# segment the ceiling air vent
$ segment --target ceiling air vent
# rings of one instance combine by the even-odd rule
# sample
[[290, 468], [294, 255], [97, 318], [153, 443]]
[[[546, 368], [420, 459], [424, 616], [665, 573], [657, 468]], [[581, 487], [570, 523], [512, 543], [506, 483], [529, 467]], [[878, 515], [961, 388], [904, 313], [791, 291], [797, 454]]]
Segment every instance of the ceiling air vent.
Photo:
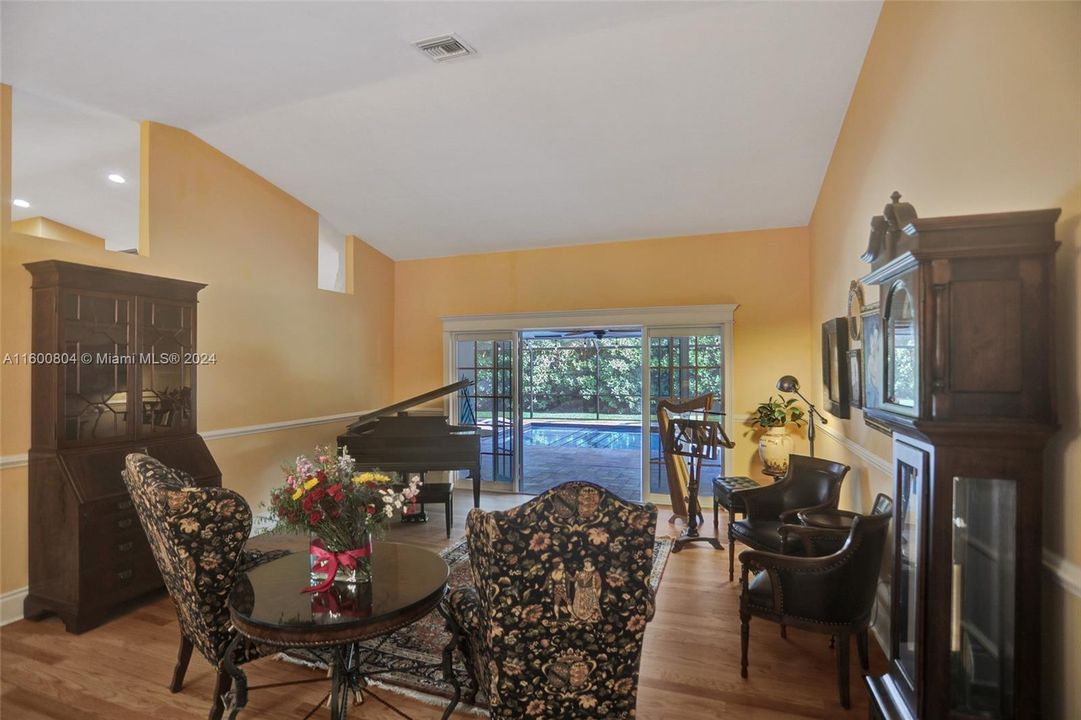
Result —
[[449, 34], [417, 41], [413, 43], [424, 54], [434, 61], [439, 62], [475, 54], [474, 50], [463, 41], [451, 34]]

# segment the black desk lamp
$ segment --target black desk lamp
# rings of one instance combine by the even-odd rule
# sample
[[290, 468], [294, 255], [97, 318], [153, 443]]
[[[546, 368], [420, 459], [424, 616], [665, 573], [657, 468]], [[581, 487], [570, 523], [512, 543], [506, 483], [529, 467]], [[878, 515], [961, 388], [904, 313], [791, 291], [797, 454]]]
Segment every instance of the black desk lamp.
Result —
[[819, 413], [811, 402], [799, 392], [800, 385], [798, 379], [790, 375], [784, 375], [778, 381], [776, 387], [780, 392], [794, 393], [806, 403], [809, 409], [808, 416], [808, 436], [810, 456], [814, 458], [815, 423], [814, 419], [816, 414], [823, 424], [827, 424], [827, 419]]

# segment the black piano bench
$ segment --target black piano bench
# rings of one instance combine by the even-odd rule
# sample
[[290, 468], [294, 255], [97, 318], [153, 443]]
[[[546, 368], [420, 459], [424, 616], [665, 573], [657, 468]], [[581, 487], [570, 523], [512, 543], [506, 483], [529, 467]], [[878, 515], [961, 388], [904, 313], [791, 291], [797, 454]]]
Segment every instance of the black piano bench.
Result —
[[432, 503], [443, 504], [445, 508], [447, 537], [450, 538], [453, 518], [453, 483], [435, 483], [429, 484], [425, 482], [420, 487], [416, 502], [420, 507], [416, 512], [408, 514], [402, 512], [401, 522], [410, 522], [421, 523], [429, 521], [424, 505]]

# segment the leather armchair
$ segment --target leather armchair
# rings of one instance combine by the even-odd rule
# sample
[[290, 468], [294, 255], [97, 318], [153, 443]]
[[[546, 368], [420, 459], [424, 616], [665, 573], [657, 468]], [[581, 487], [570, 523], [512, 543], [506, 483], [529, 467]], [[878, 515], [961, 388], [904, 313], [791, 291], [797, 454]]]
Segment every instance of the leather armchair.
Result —
[[[891, 515], [887, 514], [855, 517], [844, 546], [835, 554], [811, 558], [748, 550], [739, 554], [742, 565], [740, 608], [741, 631], [741, 677], [747, 678], [750, 619], [755, 617], [836, 637], [837, 667], [840, 704], [847, 709], [850, 705], [849, 684], [849, 639], [855, 634], [861, 668], [865, 672], [869, 671], [868, 633], [887, 532]], [[751, 571], [759, 571], [752, 579]]]
[[[222, 667], [225, 653], [234, 635], [226, 602], [233, 585], [241, 571], [281, 556], [287, 552], [252, 553], [242, 550], [251, 530], [252, 512], [243, 497], [228, 489], [213, 487], [195, 487], [190, 475], [166, 466], [150, 456], [134, 453], [126, 457], [123, 477], [176, 611], [181, 634], [177, 663], [170, 689], [173, 694], [180, 691], [193, 648], [197, 649], [218, 671], [209, 719], [216, 720], [225, 712], [222, 697], [229, 689], [232, 680]], [[234, 662], [245, 662], [263, 655], [263, 649], [253, 644], [244, 644]]]
[[[468, 516], [466, 531], [475, 586], [453, 590], [444, 608], [455, 634], [445, 657], [455, 650], [461, 652], [474, 685], [486, 696], [490, 717], [503, 720], [533, 718], [553, 720], [634, 718], [640, 656], [646, 624], [654, 614], [654, 597], [650, 584], [657, 510], [651, 505], [635, 505], [590, 482], [567, 482], [511, 510], [495, 512], [473, 509]], [[453, 700], [443, 717], [451, 716]]]
[[[781, 525], [798, 523], [798, 512], [836, 509], [840, 495], [841, 485], [851, 467], [828, 460], [799, 455], [791, 455], [787, 472], [777, 483], [757, 488], [736, 491], [733, 495], [743, 501], [746, 511], [744, 518], [730, 524], [728, 528], [729, 548], [736, 540], [754, 549], [787, 554], [802, 554], [803, 545], [798, 538], [780, 534]], [[729, 553], [729, 579], [733, 581], [735, 553]]]

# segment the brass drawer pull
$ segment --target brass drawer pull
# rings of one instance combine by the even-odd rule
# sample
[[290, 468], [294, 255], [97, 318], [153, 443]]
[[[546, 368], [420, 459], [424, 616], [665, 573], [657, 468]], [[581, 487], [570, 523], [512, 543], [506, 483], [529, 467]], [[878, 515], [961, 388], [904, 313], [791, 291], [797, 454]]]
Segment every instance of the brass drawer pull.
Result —
[[118, 521], [117, 526], [118, 528], [125, 529], [131, 527], [134, 521], [130, 518], [126, 518]]
[[126, 552], [131, 551], [133, 547], [133, 542], [129, 541], [119, 544], [117, 547], [118, 552]]
[[134, 573], [132, 569], [127, 569], [117, 573], [117, 576], [119, 579], [124, 581], [129, 580], [133, 577]]
[[124, 500], [117, 502], [116, 508], [119, 510], [124, 510], [132, 508], [132, 502], [129, 498], [129, 500]]

